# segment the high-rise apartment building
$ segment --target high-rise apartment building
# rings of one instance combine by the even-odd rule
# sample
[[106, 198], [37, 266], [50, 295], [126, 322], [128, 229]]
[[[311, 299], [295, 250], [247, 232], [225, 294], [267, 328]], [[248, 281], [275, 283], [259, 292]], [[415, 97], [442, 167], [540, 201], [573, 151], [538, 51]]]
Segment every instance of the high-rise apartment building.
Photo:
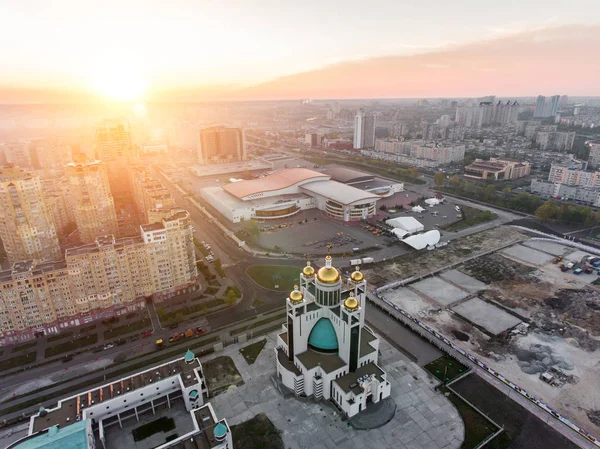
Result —
[[132, 168], [133, 192], [137, 208], [143, 223], [154, 223], [169, 215], [176, 206], [175, 201], [168, 189], [163, 186], [161, 182], [151, 177], [149, 173], [141, 166]]
[[536, 106], [534, 112], [534, 117], [537, 118], [554, 117], [559, 109], [561, 96], [557, 95], [547, 98], [541, 95], [537, 97]]
[[541, 151], [559, 151], [563, 152], [571, 150], [573, 148], [576, 132], [558, 132], [538, 131], [536, 134], [535, 143], [539, 146]]
[[552, 163], [548, 178], [548, 182], [564, 184], [570, 186], [592, 187], [596, 188], [600, 187], [600, 171], [590, 172], [582, 169], [574, 168], [572, 164], [555, 164]]
[[600, 141], [589, 141], [585, 143], [590, 149], [588, 160], [588, 166], [595, 169], [600, 168]]
[[35, 332], [56, 333], [62, 328], [90, 319], [97, 319], [118, 311], [131, 311], [143, 307], [145, 297], [155, 294], [155, 299], [162, 300], [181, 292], [194, 290], [197, 280], [192, 227], [188, 211], [179, 210], [160, 222], [141, 226], [139, 236], [117, 239], [112, 235], [97, 238], [94, 243], [66, 250], [64, 260], [47, 263], [36, 263], [32, 260], [16, 262], [10, 270], [0, 271], [0, 345], [32, 337]]
[[96, 125], [94, 138], [96, 149], [95, 155], [97, 160], [105, 163], [109, 180], [111, 192], [115, 199], [121, 202], [127, 202], [131, 188], [131, 176], [128, 168], [130, 163], [136, 162], [138, 155], [132, 143], [130, 126], [127, 120], [123, 119], [108, 119], [100, 122]]
[[213, 126], [200, 131], [198, 135], [197, 149], [199, 162], [202, 164], [222, 163], [246, 160], [246, 148], [244, 131], [239, 128], [232, 128], [220, 126]]
[[75, 222], [75, 218], [72, 207], [68, 181], [66, 177], [61, 176], [57, 177], [42, 178], [42, 184], [45, 200], [48, 208], [51, 212], [59, 240], [67, 236], [67, 233], [72, 230], [72, 226]]
[[353, 149], [360, 149], [373, 148], [375, 145], [375, 115], [372, 113], [368, 113], [361, 109], [357, 113], [354, 120], [354, 130]]
[[25, 168], [33, 168], [29, 142], [9, 142], [3, 145], [6, 161], [6, 163], [12, 164], [18, 167]]
[[114, 202], [110, 187], [106, 166], [102, 161], [73, 162], [66, 165], [72, 207], [81, 241], [87, 243], [94, 242], [98, 237], [110, 234], [118, 235], [118, 225]]
[[0, 169], [0, 236], [10, 263], [31, 259], [39, 262], [57, 260], [61, 257], [60, 249], [56, 231], [51, 212], [46, 204], [39, 176], [9, 164]]
[[323, 134], [319, 133], [309, 133], [305, 134], [305, 143], [311, 146], [312, 147], [318, 147], [322, 145], [324, 137]]

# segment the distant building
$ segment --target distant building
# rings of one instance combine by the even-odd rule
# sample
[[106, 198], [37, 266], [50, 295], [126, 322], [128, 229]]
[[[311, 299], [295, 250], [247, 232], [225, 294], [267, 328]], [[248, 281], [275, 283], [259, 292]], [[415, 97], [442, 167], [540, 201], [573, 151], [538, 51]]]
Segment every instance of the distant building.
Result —
[[375, 144], [375, 115], [372, 113], [368, 113], [361, 109], [356, 115], [354, 120], [354, 130], [353, 149], [359, 149], [372, 148]]
[[579, 201], [583, 203], [595, 206], [600, 206], [600, 188], [577, 186], [570, 186], [560, 183], [556, 183], [548, 181], [538, 180], [532, 180], [530, 188], [531, 192], [539, 195], [543, 197], [560, 199], [565, 200], [572, 200]]
[[323, 140], [324, 138], [323, 134], [319, 133], [307, 133], [305, 136], [305, 143], [309, 145], [314, 148], [319, 147], [323, 144]]
[[145, 306], [145, 297], [153, 295], [157, 301], [194, 288], [197, 278], [192, 229], [189, 213], [185, 211], [178, 211], [160, 222], [140, 226], [140, 236], [117, 239], [112, 235], [98, 237], [94, 243], [67, 249], [63, 260], [58, 256], [53, 262], [38, 263], [32, 260], [22, 260], [13, 264], [11, 269], [0, 271], [0, 345], [34, 337], [35, 332], [58, 333], [62, 328], [79, 324], [117, 313], [137, 310]]
[[561, 96], [557, 95], [547, 98], [541, 95], [537, 97], [536, 106], [534, 112], [534, 118], [539, 118], [554, 117], [559, 109], [560, 102]]
[[213, 126], [200, 131], [198, 137], [197, 149], [198, 153], [198, 159], [201, 164], [206, 164], [223, 163], [246, 160], [246, 148], [244, 132], [241, 128], [231, 128], [220, 126]]
[[496, 158], [492, 158], [488, 161], [477, 159], [471, 164], [464, 167], [466, 177], [485, 180], [508, 180], [521, 178], [529, 175], [531, 170], [529, 162], [522, 162]]
[[564, 184], [569, 186], [596, 187], [600, 187], [600, 171], [591, 172], [576, 168], [572, 168], [570, 164], [558, 164], [556, 163], [551, 165], [551, 167], [548, 178], [548, 182]]
[[467, 127], [480, 128], [483, 126], [493, 124], [513, 124], [517, 122], [520, 106], [517, 101], [503, 103], [499, 101], [495, 104], [489, 101], [482, 101], [476, 106], [457, 108], [455, 118], [456, 123]]
[[12, 164], [18, 167], [23, 168], [33, 168], [33, 163], [30, 148], [29, 142], [8, 142], [3, 145], [6, 163]]
[[39, 176], [9, 164], [0, 169], [0, 235], [8, 260], [11, 264], [19, 261], [31, 259], [40, 262], [59, 260], [61, 255], [57, 234], [52, 214], [45, 199], [44, 194]]
[[118, 236], [118, 225], [116, 212], [105, 163], [98, 161], [88, 161], [84, 162], [74, 162], [67, 164], [66, 168], [72, 207], [80, 238], [83, 243], [93, 243], [97, 237], [110, 234]]
[[177, 416], [173, 438], [163, 438], [157, 446], [155, 441], [151, 446], [157, 449], [177, 449], [190, 448], [213, 449], [233, 449], [232, 433], [226, 419], [218, 419], [212, 406], [208, 401], [208, 388], [202, 365], [189, 349], [184, 356], [135, 373], [130, 373], [125, 377], [60, 400], [54, 408], [48, 409], [41, 407], [38, 413], [31, 417], [27, 436], [9, 445], [6, 449], [101, 449], [123, 449], [123, 442], [131, 439], [132, 428], [138, 427], [140, 419], [147, 421], [161, 417]]
[[600, 167], [600, 141], [590, 141], [586, 143], [590, 150], [588, 161], [588, 166], [595, 169]]
[[576, 132], [558, 132], [538, 131], [536, 134], [535, 143], [539, 146], [541, 151], [556, 151], [565, 152], [569, 151], [573, 148]]
[[389, 397], [391, 393], [391, 387], [386, 374], [378, 364], [379, 337], [364, 323], [367, 304], [366, 296], [367, 288], [363, 275], [358, 269], [347, 278], [333, 266], [332, 257], [327, 255], [324, 266], [316, 270], [309, 264], [299, 273], [300, 283], [290, 294], [286, 302], [286, 322], [277, 338], [275, 353], [278, 380], [300, 397], [304, 396], [331, 401], [347, 416], [351, 417]]
[[455, 162], [460, 162], [464, 160], [465, 149], [465, 145], [460, 145], [449, 143], [443, 143], [420, 141], [406, 141], [383, 139], [378, 139], [374, 150], [362, 150], [362, 153], [370, 157], [394, 162], [411, 166], [432, 168]]

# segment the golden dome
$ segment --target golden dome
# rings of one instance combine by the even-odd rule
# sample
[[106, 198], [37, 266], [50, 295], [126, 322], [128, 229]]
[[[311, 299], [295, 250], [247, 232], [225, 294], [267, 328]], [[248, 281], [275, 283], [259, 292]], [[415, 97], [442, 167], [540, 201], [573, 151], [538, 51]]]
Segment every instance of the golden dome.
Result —
[[354, 296], [353, 292], [350, 292], [350, 296], [343, 302], [345, 308], [349, 310], [354, 310], [358, 309], [359, 305], [358, 301]]
[[299, 302], [303, 300], [303, 295], [301, 291], [299, 291], [298, 286], [299, 285], [295, 285], [294, 288], [294, 290], [290, 293], [289, 298], [292, 302]]
[[303, 272], [304, 276], [309, 277], [313, 276], [315, 273], [315, 272], [314, 268], [310, 265], [310, 261], [307, 261], [307, 265], [303, 268]]
[[326, 258], [326, 265], [318, 270], [317, 274], [317, 278], [318, 278], [320, 282], [328, 284], [333, 284], [339, 281], [340, 275], [338, 270], [332, 266], [332, 260], [330, 254]]
[[363, 281], [364, 280], [364, 276], [359, 270], [360, 266], [356, 266], [356, 270], [351, 274], [351, 280], [357, 283], [359, 283]]

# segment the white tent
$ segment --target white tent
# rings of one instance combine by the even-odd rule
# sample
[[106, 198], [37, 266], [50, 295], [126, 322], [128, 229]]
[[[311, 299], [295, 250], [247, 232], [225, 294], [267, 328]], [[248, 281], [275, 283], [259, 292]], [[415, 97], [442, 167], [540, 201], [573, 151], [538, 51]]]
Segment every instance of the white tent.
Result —
[[394, 228], [391, 232], [397, 237], [400, 239], [401, 239], [408, 234], [409, 234], [408, 232], [402, 229], [398, 228]]
[[403, 242], [407, 244], [415, 249], [420, 250], [425, 248], [428, 246], [436, 245], [439, 241], [441, 236], [439, 230], [432, 230], [424, 233], [411, 236], [404, 239]]
[[436, 198], [429, 198], [425, 200], [425, 203], [431, 206], [434, 206], [440, 204], [440, 200], [439, 200]]
[[387, 220], [385, 223], [394, 228], [398, 228], [403, 230], [409, 233], [415, 233], [424, 230], [424, 226], [419, 221], [412, 217], [399, 217]]
[[412, 212], [416, 212], [419, 213], [424, 211], [425, 209], [418, 205], [412, 208]]

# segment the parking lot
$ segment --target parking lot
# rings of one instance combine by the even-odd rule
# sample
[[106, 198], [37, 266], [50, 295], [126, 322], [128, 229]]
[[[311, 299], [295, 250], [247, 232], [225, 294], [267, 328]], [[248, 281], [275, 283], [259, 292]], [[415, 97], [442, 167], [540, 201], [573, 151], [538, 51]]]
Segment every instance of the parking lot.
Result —
[[[372, 232], [358, 225], [347, 225], [329, 218], [319, 210], [314, 209], [302, 211], [294, 216], [287, 219], [269, 221], [259, 223], [260, 228], [264, 230], [260, 234], [259, 243], [262, 248], [274, 249], [277, 245], [283, 252], [291, 252], [299, 254], [325, 254], [327, 250], [327, 243], [332, 245], [332, 253], [337, 254], [344, 253], [351, 254], [354, 248], [358, 248], [360, 252], [380, 246], [385, 246], [395, 239], [383, 236], [377, 236]], [[307, 222], [300, 224], [303, 220], [308, 220]], [[282, 225], [286, 227], [277, 228]]]
[[412, 212], [411, 206], [405, 206], [409, 209], [394, 214], [390, 214], [389, 218], [403, 217], [410, 216], [414, 218], [424, 225], [425, 230], [437, 229], [437, 226], [441, 226], [453, 223], [459, 221], [457, 217], [458, 213], [455, 208], [455, 204], [446, 201], [443, 203], [429, 208], [425, 203], [419, 205], [425, 209], [423, 212]]

